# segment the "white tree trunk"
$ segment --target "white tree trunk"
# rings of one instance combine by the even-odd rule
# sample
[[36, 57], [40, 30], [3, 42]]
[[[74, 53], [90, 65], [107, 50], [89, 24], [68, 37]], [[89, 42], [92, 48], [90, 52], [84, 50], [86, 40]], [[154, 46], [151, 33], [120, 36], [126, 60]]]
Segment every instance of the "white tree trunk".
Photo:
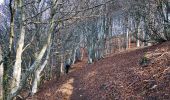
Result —
[[64, 66], [63, 61], [60, 66], [60, 73], [63, 74], [64, 72], [64, 68], [63, 70]]
[[40, 82], [40, 71], [38, 69], [35, 73], [34, 80], [32, 86], [31, 96], [32, 95], [33, 95], [37, 92], [38, 88], [38, 82]]
[[129, 47], [129, 29], [127, 27], [126, 39], [126, 49], [130, 48]]
[[81, 52], [80, 57], [81, 62], [83, 59], [84, 54], [84, 50], [81, 48], [80, 49], [80, 54]]
[[50, 54], [51, 47], [51, 43], [49, 44], [50, 41], [48, 41], [49, 46], [47, 52], [46, 58], [44, 62], [35, 72], [34, 78], [32, 86], [32, 90], [31, 93], [32, 95], [36, 93], [38, 89], [38, 85], [40, 84], [38, 84], [40, 81], [40, 77], [41, 79], [40, 75], [43, 70], [47, 64]]
[[88, 54], [88, 63], [91, 64], [92, 62], [92, 57], [91, 59], [92, 51], [91, 49], [93, 48], [89, 47]]
[[42, 71], [45, 67], [47, 63], [47, 61], [45, 61], [35, 73], [34, 80], [33, 81], [31, 94], [33, 95], [37, 92], [38, 88], [38, 84], [40, 81], [40, 75]]
[[72, 58], [72, 64], [74, 64], [76, 59], [76, 47], [73, 51]]
[[11, 92], [13, 95], [14, 91], [15, 93], [18, 88], [20, 83], [21, 73], [21, 67], [22, 59], [21, 59], [23, 50], [24, 42], [25, 33], [25, 29], [22, 29], [20, 37], [18, 44], [17, 52], [16, 55], [16, 59], [15, 63], [13, 67], [13, 74], [12, 79], [13, 77], [11, 84], [12, 90]]
[[[22, 57], [21, 59], [22, 55], [24, 43], [25, 33], [25, 26], [20, 23], [21, 31], [20, 30], [20, 35], [17, 45], [16, 57], [15, 60], [16, 60], [14, 65], [13, 68], [13, 75], [12, 73], [13, 77], [12, 75], [11, 86], [11, 94], [13, 94], [18, 90], [20, 82], [21, 76], [21, 69]], [[21, 18], [23, 19], [21, 20], [25, 20], [25, 16], [23, 12], [22, 11], [22, 7], [21, 9], [22, 4], [22, 0], [20, 0], [20, 4], [19, 4], [21, 12], [22, 12]]]

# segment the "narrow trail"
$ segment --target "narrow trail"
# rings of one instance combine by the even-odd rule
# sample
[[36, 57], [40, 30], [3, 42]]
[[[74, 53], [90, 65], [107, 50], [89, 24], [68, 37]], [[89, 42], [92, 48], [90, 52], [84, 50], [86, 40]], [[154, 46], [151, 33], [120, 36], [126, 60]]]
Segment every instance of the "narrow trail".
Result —
[[72, 66], [71, 65], [71, 69], [68, 74], [69, 75], [64, 75], [59, 78], [58, 81], [54, 80], [50, 81], [46, 83], [45, 83], [43, 87], [41, 87], [41, 90], [32, 98], [30, 99], [35, 100], [69, 100], [73, 94], [73, 93], [75, 93], [73, 92], [78, 90], [80, 95], [78, 96], [81, 96], [80, 89], [79, 87], [76, 87], [81, 84], [79, 83], [82, 79], [80, 78], [80, 75], [84, 74], [82, 72], [87, 65], [88, 65], [87, 62], [87, 58], [85, 58], [80, 62], [78, 62]]
[[[170, 51], [169, 44], [170, 46], [170, 42], [167, 43], [150, 47], [146, 47], [146, 48], [129, 51], [124, 52], [107, 57], [91, 64], [90, 65], [86, 63], [88, 59], [85, 59], [81, 62], [76, 63], [71, 70], [71, 72], [67, 75], [62, 76], [58, 81], [53, 80], [45, 84], [44, 85], [36, 95], [36, 96], [31, 99], [36, 100], [168, 100], [170, 99], [170, 81], [170, 75], [169, 77], [169, 81], [166, 83], [169, 84], [169, 85], [163, 87], [167, 89], [158, 90], [160, 89], [162, 85], [161, 84], [159, 88], [159, 82], [155, 83], [158, 87], [158, 88], [151, 90], [147, 88], [148, 84], [150, 85], [149, 81], [146, 85], [144, 80], [150, 79], [153, 74], [152, 70], [155, 69], [156, 71], [155, 67], [149, 67], [145, 69], [141, 69], [141, 68], [138, 63], [139, 63], [140, 58], [147, 52], [155, 51], [155, 50], [163, 48], [168, 48], [169, 52]], [[161, 91], [165, 91], [159, 94], [157, 93]], [[164, 69], [158, 69], [161, 71]], [[151, 84], [151, 88], [153, 85], [155, 84]]]

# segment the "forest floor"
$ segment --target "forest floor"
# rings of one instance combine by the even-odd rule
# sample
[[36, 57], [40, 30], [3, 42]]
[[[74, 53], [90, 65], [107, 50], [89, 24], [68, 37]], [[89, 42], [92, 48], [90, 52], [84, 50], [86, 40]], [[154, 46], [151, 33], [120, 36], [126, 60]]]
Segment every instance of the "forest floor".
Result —
[[[70, 73], [68, 75], [64, 75], [58, 80], [52, 80], [46, 83], [41, 87], [39, 91], [31, 100], [170, 100], [170, 42], [164, 42], [166, 43], [159, 44], [149, 47], [142, 48], [133, 50], [128, 50], [117, 54], [113, 54], [105, 58], [95, 62], [92, 64], [87, 64], [87, 59], [85, 59], [81, 62], [76, 63], [72, 68]], [[139, 63], [141, 59], [146, 57], [147, 61], [147, 64], [141, 66]]]

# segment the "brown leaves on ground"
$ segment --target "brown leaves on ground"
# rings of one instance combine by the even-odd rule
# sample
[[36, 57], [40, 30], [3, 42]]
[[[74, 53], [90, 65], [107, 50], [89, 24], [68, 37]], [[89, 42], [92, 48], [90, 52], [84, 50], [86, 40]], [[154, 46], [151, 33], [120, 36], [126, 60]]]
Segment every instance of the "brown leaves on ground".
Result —
[[[124, 52], [116, 54], [93, 63], [93, 64], [89, 65], [85, 63], [87, 59], [85, 61], [75, 64], [71, 72], [67, 75], [62, 76], [58, 81], [53, 80], [46, 83], [40, 89], [38, 93], [31, 99], [38, 100], [170, 100], [170, 54], [169, 56], [170, 48], [170, 42], [165, 42], [167, 43], [160, 44], [150, 47], [146, 47], [146, 48], [129, 51]], [[146, 67], [142, 67], [138, 64], [140, 60], [145, 54], [150, 61], [149, 65]]]

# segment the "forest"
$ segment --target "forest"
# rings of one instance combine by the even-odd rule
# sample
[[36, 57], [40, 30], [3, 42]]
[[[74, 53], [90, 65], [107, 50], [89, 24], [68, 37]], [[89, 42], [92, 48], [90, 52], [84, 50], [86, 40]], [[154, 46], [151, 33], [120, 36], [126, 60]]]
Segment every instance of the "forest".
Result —
[[170, 100], [170, 18], [170, 0], [0, 0], [0, 100]]

